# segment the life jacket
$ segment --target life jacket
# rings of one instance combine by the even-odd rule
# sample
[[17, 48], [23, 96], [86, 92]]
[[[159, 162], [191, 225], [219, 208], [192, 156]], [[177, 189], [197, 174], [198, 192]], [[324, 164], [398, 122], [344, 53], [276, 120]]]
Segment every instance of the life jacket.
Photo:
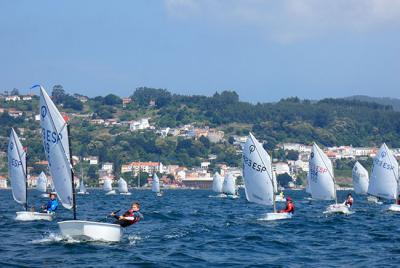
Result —
[[353, 204], [353, 198], [350, 198], [346, 200], [345, 205], [349, 206], [350, 208]]
[[295, 206], [293, 202], [288, 202], [284, 211], [285, 212], [290, 213], [294, 213], [295, 209]]
[[141, 216], [140, 212], [136, 211], [136, 212], [131, 209], [129, 210], [125, 213], [124, 212], [124, 217], [131, 217], [134, 219], [132, 220], [126, 220], [130, 223], [133, 224], [139, 222], [141, 220]]

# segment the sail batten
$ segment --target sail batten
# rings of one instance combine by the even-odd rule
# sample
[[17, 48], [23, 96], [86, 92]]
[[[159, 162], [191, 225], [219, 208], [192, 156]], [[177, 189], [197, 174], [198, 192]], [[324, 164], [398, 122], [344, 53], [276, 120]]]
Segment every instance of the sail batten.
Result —
[[331, 160], [327, 157], [323, 151], [314, 143], [312, 149], [309, 162], [309, 179], [310, 187], [312, 198], [320, 200], [332, 200], [336, 198], [335, 183], [333, 175], [333, 168]]
[[42, 86], [40, 88], [40, 123], [42, 130], [42, 135], [43, 145], [50, 172], [53, 179], [53, 185], [62, 204], [65, 208], [69, 209], [73, 208], [72, 168], [70, 161], [69, 142], [68, 137], [67, 124], [55, 105]]
[[26, 191], [27, 191], [26, 186], [26, 155], [23, 149], [23, 147], [17, 135], [12, 128], [9, 140], [8, 149], [8, 167], [9, 177], [11, 184], [12, 191], [13, 197], [16, 202], [20, 204], [27, 204]]
[[398, 187], [399, 167], [398, 163], [393, 154], [387, 146], [384, 143], [380, 148], [377, 154], [374, 158], [372, 170], [368, 188], [368, 194], [379, 197], [387, 199], [396, 199], [398, 195]]
[[272, 174], [271, 158], [254, 136], [250, 133], [243, 149], [243, 171], [245, 187], [246, 197], [248, 201], [264, 205], [273, 205], [274, 201], [274, 188]]

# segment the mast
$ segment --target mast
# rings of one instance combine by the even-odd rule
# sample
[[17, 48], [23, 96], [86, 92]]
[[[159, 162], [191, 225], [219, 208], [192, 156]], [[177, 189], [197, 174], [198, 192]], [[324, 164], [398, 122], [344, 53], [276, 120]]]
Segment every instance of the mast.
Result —
[[75, 220], [77, 219], [76, 214], [76, 197], [74, 179], [74, 172], [72, 167], [73, 165], [72, 153], [71, 148], [71, 139], [70, 130], [70, 126], [71, 125], [67, 124], [67, 129], [69, 145], [70, 158], [71, 168], [71, 180], [72, 186], [73, 204], [73, 219]]
[[26, 158], [25, 163], [25, 196], [26, 200], [25, 205], [25, 210], [28, 211], [28, 175], [27, 160], [28, 160], [27, 153], [27, 148], [26, 146], [25, 153], [25, 160]]

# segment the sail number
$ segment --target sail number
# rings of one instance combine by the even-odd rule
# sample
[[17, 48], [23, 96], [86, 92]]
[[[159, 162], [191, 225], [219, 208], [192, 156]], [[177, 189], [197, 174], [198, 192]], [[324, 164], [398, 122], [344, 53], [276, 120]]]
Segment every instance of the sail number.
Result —
[[394, 166], [381, 160], [377, 159], [375, 159], [374, 162], [374, 166], [377, 165], [375, 166], [380, 166], [385, 169], [392, 170], [394, 169]]
[[254, 170], [259, 172], [263, 172], [267, 170], [265, 166], [259, 164], [253, 161], [244, 155], [243, 156], [244, 165], [246, 165], [250, 167]]
[[11, 162], [11, 166], [15, 167], [19, 167], [21, 165], [22, 167], [22, 162], [16, 159], [12, 159]]

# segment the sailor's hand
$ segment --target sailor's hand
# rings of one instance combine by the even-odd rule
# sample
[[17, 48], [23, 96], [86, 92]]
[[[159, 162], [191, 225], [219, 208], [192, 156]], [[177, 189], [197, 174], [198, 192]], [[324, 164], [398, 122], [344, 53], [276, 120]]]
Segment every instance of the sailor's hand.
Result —
[[109, 215], [111, 216], [115, 216], [115, 213], [113, 212]]
[[120, 215], [119, 220], [123, 220], [124, 218], [125, 217], [121, 216]]

